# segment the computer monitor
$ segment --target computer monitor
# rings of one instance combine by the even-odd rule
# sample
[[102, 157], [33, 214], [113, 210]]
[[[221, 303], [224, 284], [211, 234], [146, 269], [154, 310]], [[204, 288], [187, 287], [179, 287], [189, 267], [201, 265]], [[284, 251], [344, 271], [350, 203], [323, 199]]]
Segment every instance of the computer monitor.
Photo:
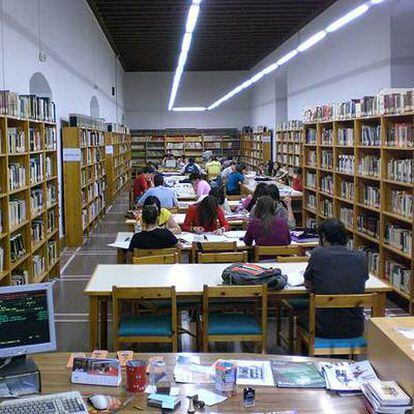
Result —
[[56, 350], [56, 339], [53, 300], [53, 283], [43, 283], [41, 284], [33, 284], [4, 287], [0, 287], [0, 358], [2, 359], [36, 353]]

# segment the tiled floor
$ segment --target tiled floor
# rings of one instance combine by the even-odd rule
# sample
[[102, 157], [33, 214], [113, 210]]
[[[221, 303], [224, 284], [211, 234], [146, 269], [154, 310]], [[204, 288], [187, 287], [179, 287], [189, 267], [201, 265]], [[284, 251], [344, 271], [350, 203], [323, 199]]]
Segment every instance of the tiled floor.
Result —
[[[124, 223], [124, 213], [128, 207], [128, 197], [125, 192], [116, 202], [95, 230], [91, 238], [80, 248], [66, 248], [62, 255], [62, 277], [57, 280], [55, 288], [55, 305], [58, 347], [59, 351], [87, 351], [89, 342], [88, 325], [88, 303], [83, 291], [97, 264], [116, 264], [116, 251], [108, 246], [115, 238], [117, 232], [130, 230]], [[278, 348], [275, 343], [274, 324], [270, 320], [269, 327], [268, 351], [272, 353], [284, 353], [282, 349]], [[193, 342], [187, 334], [181, 337], [181, 348], [184, 352], [193, 350]], [[406, 313], [390, 302], [387, 307], [387, 314], [391, 316], [400, 316]], [[241, 347], [236, 344], [235, 348], [228, 344], [224, 344], [215, 348], [218, 352], [241, 351]], [[160, 345], [152, 345], [146, 348], [141, 346], [140, 350], [162, 351], [170, 348]], [[186, 328], [190, 322], [188, 317], [184, 315], [184, 324]]]

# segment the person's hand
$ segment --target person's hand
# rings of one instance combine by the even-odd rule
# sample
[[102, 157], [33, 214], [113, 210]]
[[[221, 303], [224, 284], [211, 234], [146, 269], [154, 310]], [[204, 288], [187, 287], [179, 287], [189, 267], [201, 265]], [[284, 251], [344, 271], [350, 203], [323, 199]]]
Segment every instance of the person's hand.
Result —
[[194, 227], [193, 229], [195, 233], [200, 234], [205, 232], [205, 231], [203, 227]]
[[218, 229], [213, 232], [213, 234], [218, 235], [220, 235], [224, 233], [224, 227], [223, 229], [222, 227]]
[[176, 235], [181, 234], [181, 229], [179, 227], [175, 227], [171, 230], [172, 232], [172, 233]]
[[286, 205], [290, 205], [292, 204], [292, 200], [290, 196], [286, 196], [288, 197], [284, 197], [283, 200], [286, 204]]

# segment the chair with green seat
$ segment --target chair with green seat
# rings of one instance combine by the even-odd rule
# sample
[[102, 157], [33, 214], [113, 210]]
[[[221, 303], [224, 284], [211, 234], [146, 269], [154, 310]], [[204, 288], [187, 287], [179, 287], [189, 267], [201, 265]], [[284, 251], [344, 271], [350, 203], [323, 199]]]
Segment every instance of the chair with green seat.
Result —
[[309, 319], [308, 328], [302, 326], [298, 322], [297, 343], [297, 353], [301, 353], [301, 345], [307, 346], [309, 356], [326, 355], [347, 355], [351, 356], [366, 353], [367, 347], [367, 342], [364, 336], [349, 338], [328, 338], [316, 337], [316, 311], [319, 309], [340, 309], [371, 308], [372, 315], [375, 316], [379, 315], [378, 308], [377, 294], [359, 294], [337, 295], [317, 295], [311, 294], [309, 304]]
[[[177, 352], [177, 308], [175, 287], [167, 288], [124, 288], [114, 286], [112, 291], [113, 321], [113, 337], [114, 347], [117, 352], [121, 343], [170, 343], [172, 346], [172, 352]], [[122, 311], [122, 304], [126, 302], [150, 302], [152, 301], [164, 301], [170, 303], [170, 308], [167, 314], [164, 308], [162, 314], [158, 311], [140, 313], [136, 315], [132, 314], [124, 314]]]
[[[267, 285], [241, 286], [227, 286], [209, 287], [204, 284], [203, 294], [202, 330], [203, 346], [203, 352], [208, 352], [209, 342], [254, 342], [260, 344], [261, 353], [266, 353], [267, 329]], [[236, 312], [229, 309], [227, 312], [223, 307], [226, 302], [240, 301], [240, 299], [246, 300], [246, 305], [244, 309]], [[218, 312], [211, 311], [210, 306], [214, 308], [218, 299], [221, 301]], [[212, 306], [210, 303], [210, 298], [215, 302]]]

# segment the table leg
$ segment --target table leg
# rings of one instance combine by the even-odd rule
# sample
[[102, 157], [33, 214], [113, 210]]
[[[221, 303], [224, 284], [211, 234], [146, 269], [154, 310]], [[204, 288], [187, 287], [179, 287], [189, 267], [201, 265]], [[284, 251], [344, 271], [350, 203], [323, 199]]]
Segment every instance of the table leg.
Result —
[[97, 348], [98, 340], [98, 298], [95, 296], [89, 296], [89, 346], [91, 351]]
[[107, 350], [108, 348], [108, 302], [105, 300], [101, 300], [99, 304], [100, 314], [100, 349]]
[[375, 307], [374, 308], [374, 317], [383, 317], [385, 316], [386, 302], [387, 297], [386, 296], [386, 292], [378, 292], [377, 295], [377, 302]]
[[124, 264], [126, 263], [127, 251], [128, 250], [118, 248], [117, 251], [117, 263], [120, 264]]

